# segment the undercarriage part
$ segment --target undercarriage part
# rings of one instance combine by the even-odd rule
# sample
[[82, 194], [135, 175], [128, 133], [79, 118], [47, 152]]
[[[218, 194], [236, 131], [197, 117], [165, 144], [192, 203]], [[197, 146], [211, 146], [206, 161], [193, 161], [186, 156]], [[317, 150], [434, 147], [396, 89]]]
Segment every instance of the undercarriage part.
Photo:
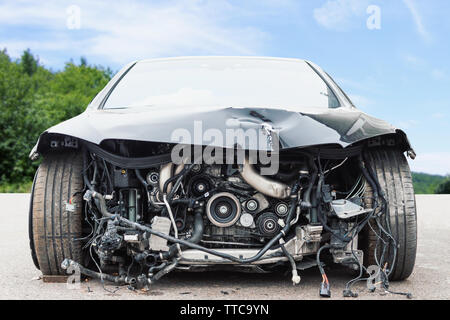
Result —
[[70, 259], [65, 258], [62, 262], [60, 267], [64, 270], [68, 270], [71, 266], [75, 270], [79, 270], [81, 274], [90, 277], [99, 279], [103, 281], [104, 280], [118, 284], [116, 285], [128, 284], [133, 286], [136, 285], [136, 278], [132, 277], [127, 277], [123, 275], [121, 276], [114, 276], [104, 273], [99, 273], [84, 267], [80, 264]]
[[176, 270], [184, 271], [189, 272], [198, 272], [213, 271], [211, 270], [218, 271], [232, 272], [249, 273], [254, 273], [263, 274], [272, 273], [271, 269], [267, 269], [259, 265], [252, 264], [248, 265], [237, 265], [239, 264], [231, 265], [214, 265], [210, 264], [208, 265], [204, 264], [188, 265], [181, 265], [179, 264], [176, 268]]
[[163, 268], [157, 273], [152, 277], [150, 279], [151, 282], [159, 280], [162, 277], [172, 271], [176, 268], [178, 264], [178, 260], [176, 259], [174, 259], [172, 263], [168, 265]]
[[[184, 249], [179, 261], [180, 265], [212, 265], [219, 264], [223, 265], [230, 264], [242, 264], [242, 260], [250, 258], [258, 254], [262, 250], [258, 249], [217, 249], [214, 251], [241, 259], [233, 261], [227, 258], [213, 254], [205, 254], [205, 250], [192, 249], [187, 247], [183, 247]], [[306, 256], [315, 254], [319, 248], [321, 239], [322, 226], [317, 226], [307, 225], [309, 226], [296, 227], [295, 233], [295, 237], [284, 243], [284, 247], [295, 260], [301, 260]], [[251, 264], [262, 265], [271, 264], [287, 260], [280, 247], [266, 250], [259, 260], [250, 262]]]
[[[295, 237], [285, 242], [283, 246], [287, 251], [296, 261], [300, 261], [306, 256], [315, 254], [319, 248], [321, 239], [320, 234], [322, 230], [321, 227], [309, 226], [302, 227], [296, 227]], [[241, 261], [231, 260], [221, 256], [206, 254], [201, 250], [188, 249], [183, 251], [180, 260], [180, 264], [187, 265], [202, 265], [225, 264], [239, 264]], [[256, 261], [251, 262], [251, 264], [260, 265], [267, 265], [288, 260], [280, 246], [268, 250]], [[216, 249], [215, 251], [238, 258], [247, 259], [258, 254], [261, 251], [258, 249]]]

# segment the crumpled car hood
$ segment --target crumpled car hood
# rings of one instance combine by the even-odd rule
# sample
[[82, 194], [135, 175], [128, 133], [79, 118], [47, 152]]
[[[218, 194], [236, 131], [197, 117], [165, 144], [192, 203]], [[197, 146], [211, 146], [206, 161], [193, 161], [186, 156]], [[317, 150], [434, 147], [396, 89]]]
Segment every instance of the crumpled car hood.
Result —
[[[305, 108], [302, 112], [285, 109], [220, 107], [197, 108], [193, 107], [167, 108], [146, 107], [144, 108], [132, 108], [109, 110], [88, 110], [77, 116], [48, 129], [44, 134], [53, 133], [71, 136], [99, 145], [104, 139], [118, 139], [170, 143], [178, 142], [171, 139], [173, 132], [178, 129], [187, 130], [194, 138], [195, 132], [194, 126], [200, 124], [202, 132], [211, 129], [219, 130], [225, 135], [226, 129], [261, 129], [268, 128], [279, 137], [280, 149], [285, 149], [330, 144], [338, 144], [344, 148], [359, 141], [378, 136], [395, 133], [399, 131], [388, 123], [370, 116], [356, 109], [345, 108], [335, 109], [325, 109]], [[226, 148], [234, 147], [232, 141], [229, 146], [224, 138], [223, 141], [215, 141], [210, 145]], [[248, 145], [242, 145], [243, 149], [253, 149]], [[39, 141], [34, 150], [39, 152]], [[260, 146], [259, 149], [269, 149]]]

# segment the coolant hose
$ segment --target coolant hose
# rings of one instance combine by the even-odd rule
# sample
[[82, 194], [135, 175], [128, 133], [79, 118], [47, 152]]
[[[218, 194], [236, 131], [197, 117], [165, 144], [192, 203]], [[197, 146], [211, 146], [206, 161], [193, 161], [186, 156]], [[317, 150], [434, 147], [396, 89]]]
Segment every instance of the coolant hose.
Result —
[[[198, 244], [202, 238], [203, 236], [204, 229], [203, 212], [203, 207], [195, 209], [194, 225], [193, 232], [191, 237], [186, 240], [191, 243]], [[177, 247], [176, 245], [172, 245], [169, 250], [169, 251], [162, 254], [163, 259], [169, 259], [175, 256], [178, 251]], [[187, 246], [183, 246], [180, 248], [185, 249], [186, 247]]]
[[135, 172], [136, 176], [143, 186], [144, 186], [146, 191], [148, 191], [148, 184], [141, 174], [139, 169], [135, 169]]
[[314, 160], [314, 157], [312, 155], [308, 154], [303, 154], [308, 158], [309, 166], [313, 170], [311, 175], [309, 187], [307, 189], [304, 194], [304, 198], [305, 206], [311, 206], [311, 194], [312, 190], [317, 178], [318, 174], [318, 170]]
[[203, 208], [199, 208], [201, 209], [197, 209], [195, 214], [194, 221], [194, 230], [192, 235], [189, 239], [189, 242], [194, 243], [199, 243], [203, 236], [204, 227], [203, 216]]
[[87, 194], [90, 193], [90, 196], [96, 200], [95, 203], [103, 216], [106, 217], [111, 218], [117, 215], [110, 213], [107, 209], [106, 202], [104, 196], [96, 191], [89, 190], [85, 193]]

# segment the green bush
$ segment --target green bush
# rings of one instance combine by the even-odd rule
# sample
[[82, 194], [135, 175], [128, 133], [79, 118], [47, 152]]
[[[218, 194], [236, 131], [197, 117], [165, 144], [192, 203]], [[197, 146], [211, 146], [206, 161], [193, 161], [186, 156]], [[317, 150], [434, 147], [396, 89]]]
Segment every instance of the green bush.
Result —
[[0, 184], [0, 193], [31, 193], [32, 181], [26, 181], [28, 182], [18, 183], [4, 183]]
[[438, 194], [450, 194], [450, 176], [447, 180], [439, 185], [436, 192]]
[[436, 191], [438, 187], [446, 178], [443, 176], [426, 174], [424, 173], [412, 173], [414, 188], [416, 194], [434, 194]]
[[97, 93], [105, 86], [112, 76], [111, 70], [96, 66], [87, 65], [86, 59], [82, 58], [79, 66], [71, 62], [66, 64], [63, 70], [55, 72], [42, 66], [29, 50], [25, 51], [20, 60], [11, 60], [5, 49], [0, 51], [0, 190], [24, 191], [32, 179], [38, 163], [32, 163], [27, 157], [42, 131], [60, 122], [68, 119], [82, 112]]

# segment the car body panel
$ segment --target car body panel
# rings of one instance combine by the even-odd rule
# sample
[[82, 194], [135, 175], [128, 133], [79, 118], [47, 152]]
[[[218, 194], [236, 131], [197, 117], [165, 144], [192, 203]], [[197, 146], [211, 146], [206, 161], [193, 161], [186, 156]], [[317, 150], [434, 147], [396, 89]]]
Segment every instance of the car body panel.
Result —
[[[143, 107], [116, 109], [101, 109], [110, 92], [121, 79], [137, 62], [131, 63], [118, 72], [110, 82], [97, 96], [83, 113], [75, 117], [50, 128], [42, 134], [31, 155], [42, 153], [41, 138], [48, 134], [59, 134], [73, 137], [99, 145], [105, 140], [116, 139], [167, 143], [179, 143], [172, 137], [178, 128], [190, 134], [193, 144], [207, 144], [212, 146], [228, 148], [236, 147], [233, 141], [212, 141], [208, 143], [201, 137], [195, 136], [200, 125], [202, 133], [208, 130], [219, 130], [225, 138], [227, 129], [247, 129], [269, 130], [278, 137], [281, 149], [285, 149], [334, 144], [344, 148], [355, 143], [375, 137], [392, 134], [402, 134], [404, 152], [412, 149], [405, 134], [385, 121], [375, 118], [355, 108], [345, 94], [320, 67], [306, 61], [331, 88], [340, 102], [341, 107], [334, 109], [317, 108], [287, 109], [277, 106], [272, 108], [253, 106], [236, 106], [224, 107], [206, 106]], [[246, 141], [240, 148], [247, 149], [274, 150], [270, 144], [255, 147]], [[182, 58], [161, 59], [165, 61], [185, 59], [226, 59], [226, 57], [188, 57]], [[263, 59], [294, 60], [261, 57], [245, 57], [241, 59]]]
[[[268, 124], [278, 136], [281, 149], [286, 149], [318, 145], [337, 144], [344, 148], [359, 141], [383, 135], [397, 133], [396, 128], [381, 120], [372, 117], [355, 109], [323, 110], [318, 111], [306, 110], [302, 113], [279, 109], [235, 108], [213, 108], [206, 110], [196, 110], [192, 108], [169, 110], [99, 110], [87, 111], [73, 118], [48, 129], [44, 134], [61, 134], [81, 139], [98, 145], [103, 141], [109, 139], [118, 139], [170, 143], [176, 143], [172, 136], [176, 129], [186, 129], [191, 136], [195, 137], [195, 129], [201, 122], [201, 128], [203, 132], [210, 129], [220, 130], [225, 137], [227, 129], [258, 129], [263, 130]], [[218, 144], [213, 140], [210, 145], [219, 147], [230, 148], [235, 147], [224, 139], [222, 143]], [[248, 145], [240, 145], [244, 149], [255, 149]], [[262, 145], [259, 149], [270, 149]], [[39, 153], [39, 142], [37, 150]]]

